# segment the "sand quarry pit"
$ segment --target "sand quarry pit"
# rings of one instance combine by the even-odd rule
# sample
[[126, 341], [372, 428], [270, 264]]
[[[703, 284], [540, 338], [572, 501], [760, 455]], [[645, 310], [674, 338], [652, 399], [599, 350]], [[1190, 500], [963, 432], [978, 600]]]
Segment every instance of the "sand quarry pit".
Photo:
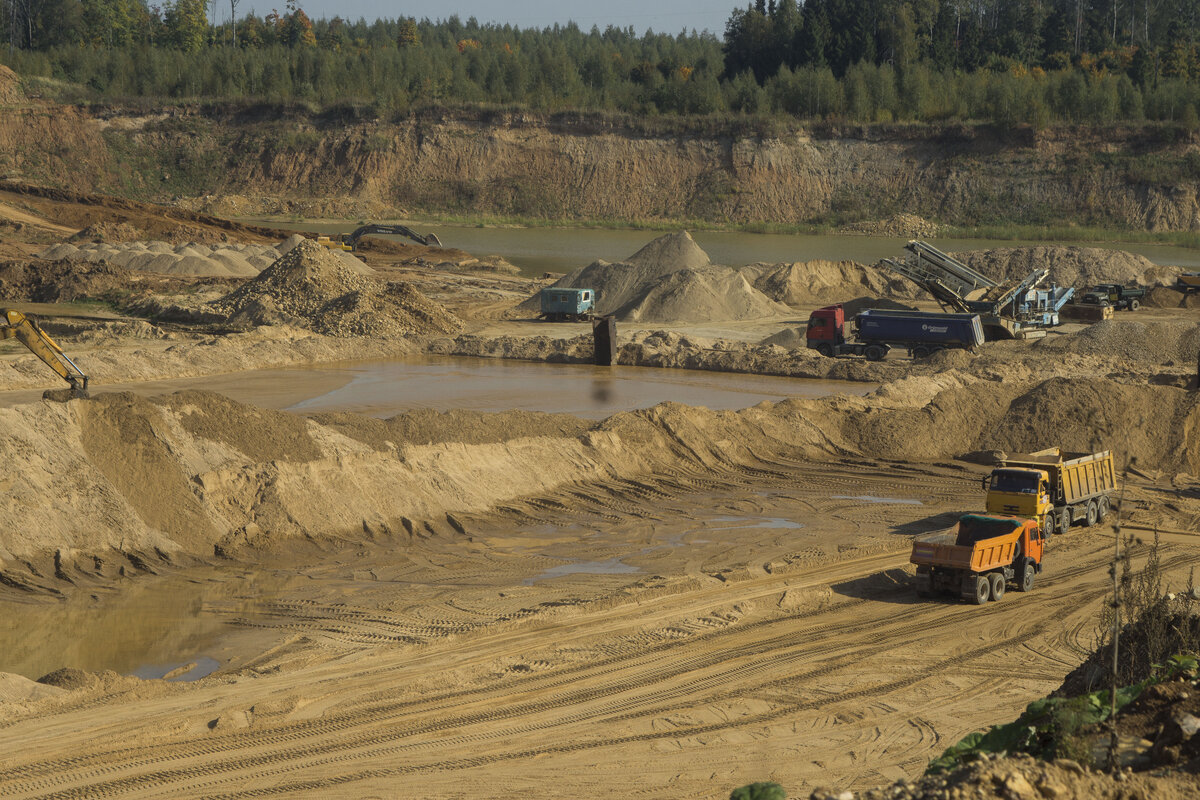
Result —
[[[616, 265], [591, 265], [626, 311], [619, 363], [879, 383], [867, 396], [833, 395], [720, 411], [668, 403], [599, 420], [541, 412], [412, 411], [384, 419], [342, 412], [297, 415], [198, 390], [147, 395], [103, 390], [103, 384], [427, 352], [586, 362], [590, 345], [582, 328], [528, 336], [522, 322], [469, 316], [474, 306], [508, 310], [530, 296], [529, 280], [423, 273], [374, 258], [364, 276], [312, 242], [300, 242], [259, 274], [155, 303], [208, 308], [222, 331], [125, 317], [67, 330], [64, 341], [97, 379], [92, 400], [0, 405], [0, 458], [22, 467], [0, 483], [0, 729], [0, 797], [463, 797], [655, 796], [725, 798], [736, 785], [775, 779], [797, 798], [820, 786], [864, 790], [915, 777], [950, 744], [1051, 692], [1088, 656], [1106, 594], [1111, 525], [1055, 536], [1035, 592], [979, 607], [916, 599], [908, 556], [912, 536], [949, 526], [963, 510], [978, 510], [988, 456], [1055, 445], [1083, 451], [1099, 442], [1132, 464], [1121, 512], [1125, 526], [1162, 529], [1160, 554], [1167, 579], [1180, 586], [1200, 559], [1192, 532], [1200, 522], [1200, 399], [1190, 388], [1200, 327], [1181, 306], [1065, 329], [1038, 343], [1003, 343], [916, 360], [823, 359], [764, 333], [758, 314], [795, 320], [815, 305], [854, 297], [903, 305], [923, 303], [864, 268], [834, 262], [715, 268], [685, 235], [671, 235]], [[67, 259], [41, 273], [14, 266], [0, 275], [28, 303], [91, 297], [146, 280], [133, 269]], [[27, 354], [7, 354], [0, 389], [52, 386], [44, 366]], [[718, 285], [723, 305], [699, 327], [668, 324], [672, 304], [704, 307], [699, 290]], [[1039, 779], [1026, 764], [975, 770], [969, 791], [1002, 798], [1011, 771]], [[1056, 767], [1048, 777], [1099, 798], [1109, 787]], [[733, 339], [710, 336], [708, 322], [721, 317]], [[1184, 798], [1194, 784], [1169, 786]]]

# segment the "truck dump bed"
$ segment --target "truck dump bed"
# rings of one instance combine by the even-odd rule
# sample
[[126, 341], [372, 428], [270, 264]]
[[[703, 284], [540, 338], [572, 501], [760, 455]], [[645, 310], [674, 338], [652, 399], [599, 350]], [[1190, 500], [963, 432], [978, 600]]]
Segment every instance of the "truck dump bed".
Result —
[[1056, 447], [1034, 453], [1014, 456], [1005, 460], [1004, 466], [1014, 468], [1042, 469], [1051, 474], [1052, 481], [1059, 486], [1062, 502], [1073, 504], [1114, 490], [1116, 485], [1115, 472], [1111, 452], [1085, 453], [1063, 452]]
[[978, 314], [956, 314], [872, 309], [861, 313], [855, 318], [858, 329], [858, 338], [863, 341], [908, 341], [967, 347], [977, 347], [986, 340]]
[[955, 530], [921, 537], [914, 540], [910, 562], [919, 565], [980, 572], [986, 572], [1012, 563], [1016, 554], [1024, 524], [1022, 519], [1002, 519], [973, 515], [967, 515], [962, 518]]

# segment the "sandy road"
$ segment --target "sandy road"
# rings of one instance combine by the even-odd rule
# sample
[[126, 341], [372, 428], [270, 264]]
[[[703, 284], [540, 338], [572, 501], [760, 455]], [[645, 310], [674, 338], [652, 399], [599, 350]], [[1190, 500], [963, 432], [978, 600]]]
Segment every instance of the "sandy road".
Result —
[[[908, 581], [906, 537], [894, 533], [970, 501], [975, 483], [942, 466], [901, 472], [862, 462], [802, 468], [796, 465], [726, 477], [684, 476], [579, 488], [464, 522], [469, 541], [434, 535], [419, 552], [387, 562], [383, 547], [367, 556], [393, 580], [355, 590], [339, 555], [307, 576], [323, 587], [259, 608], [246, 622], [300, 633], [280, 653], [325, 647], [323, 657], [306, 663], [268, 655], [233, 681], [215, 678], [172, 694], [84, 704], [0, 728], [0, 795], [7, 797], [229, 797], [302, 796], [392, 797], [727, 796], [731, 787], [753, 780], [778, 779], [796, 796], [813, 783], [864, 787], [919, 772], [930, 757], [971, 729], [1013, 716], [1024, 704], [1054, 688], [1090, 647], [1104, 590], [1110, 539], [1080, 531], [1054, 540], [1047, 571], [1032, 594], [1013, 593], [980, 609], [955, 602], [918, 602]], [[564, 546], [601, 556], [618, 541], [626, 552], [630, 543], [652, 543], [627, 561], [654, 565], [657, 576], [579, 575], [526, 586], [521, 580]], [[721, 520], [777, 513], [801, 507], [806, 529], [718, 528]], [[1178, 577], [1200, 558], [1188, 546], [1168, 541], [1161, 550], [1168, 572]], [[864, 496], [919, 497], [925, 505], [847, 502], [848, 486]], [[685, 547], [652, 548], [698, 523], [704, 537]], [[730, 570], [736, 555], [766, 568]]]

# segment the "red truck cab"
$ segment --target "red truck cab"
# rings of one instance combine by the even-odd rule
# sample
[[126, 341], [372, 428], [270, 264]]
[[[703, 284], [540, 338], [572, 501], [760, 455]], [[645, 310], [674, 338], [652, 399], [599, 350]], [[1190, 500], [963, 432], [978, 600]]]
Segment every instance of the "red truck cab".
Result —
[[810, 349], [815, 349], [824, 356], [832, 356], [837, 350], [838, 346], [845, 342], [844, 328], [845, 322], [844, 308], [840, 303], [814, 310], [810, 316], [806, 330], [806, 346]]

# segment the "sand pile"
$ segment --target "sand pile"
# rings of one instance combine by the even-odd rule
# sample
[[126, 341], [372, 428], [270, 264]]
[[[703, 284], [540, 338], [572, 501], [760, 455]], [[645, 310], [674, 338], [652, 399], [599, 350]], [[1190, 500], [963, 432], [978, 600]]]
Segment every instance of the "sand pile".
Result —
[[114, 290], [128, 288], [131, 274], [125, 269], [106, 263], [93, 263], [59, 260], [47, 262], [11, 261], [0, 263], [0, 297], [11, 300], [42, 303], [70, 302], [82, 298], [99, 298]]
[[289, 324], [337, 337], [367, 336], [388, 338], [458, 331], [461, 325], [458, 319], [405, 283], [382, 283], [354, 271], [334, 252], [312, 241], [304, 240], [255, 278], [214, 304], [215, 308], [228, 315], [231, 323], [243, 325]]
[[618, 318], [629, 321], [684, 322], [703, 320], [733, 320], [754, 319], [789, 314], [788, 307], [774, 301], [754, 288], [738, 272], [722, 267], [706, 267], [697, 269], [689, 268], [676, 271], [646, 286], [615, 312]]
[[1143, 256], [1119, 250], [1066, 246], [1034, 246], [961, 252], [951, 254], [970, 267], [999, 282], [1021, 279], [1037, 268], [1046, 268], [1051, 271], [1047, 282], [1063, 286], [1087, 288], [1099, 283], [1132, 283], [1149, 286], [1162, 283], [1173, 284], [1181, 269], [1174, 267], [1157, 265]]
[[1088, 326], [1079, 332], [1045, 339], [1034, 344], [1036, 350], [1127, 359], [1143, 363], [1162, 364], [1194, 364], [1200, 351], [1200, 324], [1178, 321], [1145, 322], [1121, 319], [1104, 321]]
[[[66, 242], [55, 245], [39, 254], [39, 258], [50, 260], [66, 259], [96, 263], [102, 261], [134, 271], [186, 277], [208, 277], [241, 278], [253, 277], [306, 239], [298, 234], [290, 237], [277, 247], [266, 245], [244, 245], [222, 242], [211, 245], [190, 241], [174, 245], [160, 241], [135, 241], [140, 231], [123, 223], [118, 225], [97, 223], [74, 237], [75, 243]], [[360, 274], [374, 274], [373, 270], [349, 252], [329, 250], [331, 254], [348, 268]]]
[[[624, 261], [614, 263], [598, 261], [564, 276], [551, 286], [562, 288], [590, 288], [596, 292], [596, 313], [603, 315], [615, 315], [618, 319], [643, 322], [724, 321], [775, 316], [789, 312], [757, 290], [734, 269], [710, 265], [710, 259], [686, 231], [658, 237]], [[537, 313], [541, 307], [536, 294], [517, 307], [524, 313]]]
[[914, 284], [889, 273], [850, 261], [835, 262], [816, 260], [789, 264], [767, 265], [760, 264], [744, 267], [741, 271], [756, 288], [768, 297], [791, 306], [807, 306], [832, 304], [867, 295], [877, 297], [884, 296], [911, 299], [923, 294]]

